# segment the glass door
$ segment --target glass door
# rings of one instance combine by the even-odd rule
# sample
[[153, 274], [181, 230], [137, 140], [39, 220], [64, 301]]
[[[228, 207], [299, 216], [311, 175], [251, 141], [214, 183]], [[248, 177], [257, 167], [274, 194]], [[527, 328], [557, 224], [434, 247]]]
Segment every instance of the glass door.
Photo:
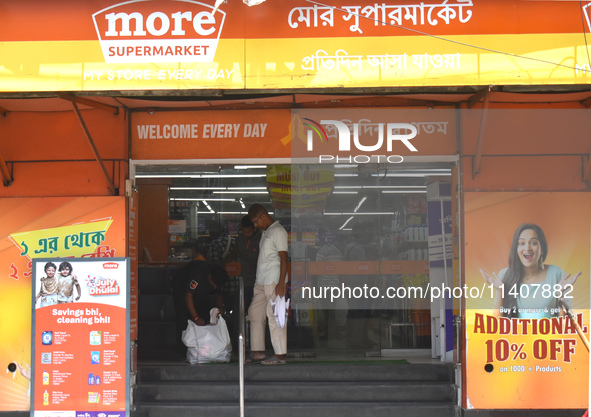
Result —
[[[431, 318], [429, 300], [421, 295], [429, 282], [426, 185], [435, 179], [447, 181], [451, 179], [451, 167], [447, 164], [403, 164], [393, 164], [279, 165], [160, 165], [136, 166], [136, 183], [159, 181], [167, 187], [169, 219], [168, 261], [179, 263], [188, 262], [198, 256], [208, 258], [210, 243], [223, 233], [235, 237], [241, 232], [241, 221], [252, 203], [264, 204], [273, 218], [280, 221], [289, 233], [290, 247], [292, 304], [288, 325], [288, 352], [321, 355], [328, 352], [339, 352], [346, 356], [379, 354], [385, 349], [431, 349]], [[235, 275], [241, 270], [230, 265], [229, 272]], [[230, 296], [235, 289], [228, 286], [226, 290]]]

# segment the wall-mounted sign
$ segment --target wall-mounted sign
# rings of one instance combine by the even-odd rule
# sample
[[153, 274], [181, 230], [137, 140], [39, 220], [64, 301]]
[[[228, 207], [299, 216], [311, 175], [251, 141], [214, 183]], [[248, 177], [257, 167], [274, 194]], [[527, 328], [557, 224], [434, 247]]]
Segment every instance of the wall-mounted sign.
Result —
[[[0, 363], [14, 363], [17, 368], [11, 373], [0, 373], [0, 411], [16, 411], [29, 410], [31, 390], [31, 327], [32, 319], [31, 296], [40, 294], [33, 289], [33, 282], [36, 277], [32, 271], [33, 259], [52, 257], [59, 268], [59, 261], [73, 262], [82, 259], [94, 259], [108, 262], [115, 257], [126, 257], [126, 202], [124, 197], [49, 197], [45, 198], [12, 198], [0, 199], [0, 270], [4, 272], [0, 276], [0, 315], [11, 319], [4, 321], [0, 329], [0, 336], [3, 342], [0, 348]], [[57, 295], [46, 293], [35, 299], [35, 306], [51, 302]], [[90, 287], [86, 286], [86, 276], [80, 274], [77, 268], [78, 284], [90, 293]], [[130, 288], [131, 298], [136, 301], [136, 288], [134, 283]], [[130, 331], [134, 339], [138, 321], [135, 319]], [[130, 312], [137, 317], [136, 302]], [[123, 330], [119, 338], [126, 337]], [[53, 284], [48, 284], [49, 293]], [[74, 287], [74, 298], [78, 295]]]
[[241, 110], [239, 111], [216, 111], [200, 112], [196, 111], [145, 113], [134, 113], [132, 120], [132, 159], [220, 159], [243, 158], [274, 158], [289, 157], [290, 153], [289, 139], [290, 119], [290, 110]]
[[[418, 1], [394, 0], [380, 3], [364, 0], [353, 2], [295, 0], [287, 2], [267, 2], [251, 8], [238, 1], [224, 3], [214, 14], [214, 0], [143, 0], [133, 1], [99, 0], [73, 4], [68, 0], [19, 2], [0, 0], [0, 53], [4, 59], [0, 72], [0, 91], [69, 91], [183, 89], [258, 89], [348, 87], [443, 86], [503, 84], [580, 84], [589, 82], [591, 69], [587, 60], [584, 30], [589, 31], [589, 6], [583, 2], [528, 2], [516, 0], [440, 0]], [[581, 27], [582, 15], [587, 28]]]
[[[588, 408], [589, 354], [574, 324], [564, 314], [559, 303], [560, 298], [570, 308], [585, 337], [589, 339], [589, 317], [590, 229], [591, 221], [589, 209], [591, 202], [589, 193], [470, 192], [465, 194], [465, 258], [466, 318], [466, 408], [483, 409], [580, 409]], [[580, 272], [580, 276], [573, 284], [562, 282], [569, 273], [572, 278]]]

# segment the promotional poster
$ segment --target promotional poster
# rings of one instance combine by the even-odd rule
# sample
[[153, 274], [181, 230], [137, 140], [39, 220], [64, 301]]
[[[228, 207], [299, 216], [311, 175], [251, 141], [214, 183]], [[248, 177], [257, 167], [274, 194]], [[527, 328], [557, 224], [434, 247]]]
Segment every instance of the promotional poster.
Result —
[[[591, 196], [587, 193], [551, 192], [466, 192], [465, 201], [465, 283], [468, 288], [478, 288], [466, 300], [466, 371], [468, 408], [483, 409], [584, 409], [588, 403], [589, 355], [582, 338], [589, 338], [589, 303]], [[532, 269], [542, 278], [528, 282]], [[569, 310], [574, 320], [565, 315]]]
[[32, 386], [31, 399], [32, 416], [58, 416], [62, 417], [97, 416], [104, 414], [111, 416], [125, 416], [127, 408], [129, 348], [128, 316], [129, 312], [129, 265], [123, 258], [67, 260], [61, 258], [33, 259], [33, 294], [34, 312], [32, 334]]
[[[48, 198], [22, 198], [0, 199], [0, 284], [2, 288], [0, 295], [0, 336], [3, 342], [0, 346], [0, 362], [7, 371], [0, 374], [0, 411], [29, 410], [31, 389], [31, 337], [33, 282], [32, 259], [52, 257], [59, 268], [58, 256], [61, 261], [77, 259], [101, 259], [126, 256], [126, 206], [124, 197], [52, 197]], [[79, 276], [81, 286], [87, 282]]]

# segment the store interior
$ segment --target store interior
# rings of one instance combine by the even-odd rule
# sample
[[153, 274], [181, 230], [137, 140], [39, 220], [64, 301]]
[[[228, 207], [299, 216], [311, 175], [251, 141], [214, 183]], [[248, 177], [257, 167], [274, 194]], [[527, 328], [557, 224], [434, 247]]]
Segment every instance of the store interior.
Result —
[[[368, 285], [379, 289], [381, 295], [389, 288], [410, 287], [426, 287], [429, 282], [429, 258], [427, 206], [427, 184], [434, 182], [451, 182], [452, 163], [410, 163], [399, 164], [375, 164], [207, 165], [172, 165], [148, 164], [135, 166], [135, 177], [139, 195], [139, 218], [159, 212], [155, 204], [142, 204], [142, 193], [152, 187], [162, 190], [159, 200], [166, 198], [166, 219], [155, 220], [148, 230], [155, 230], [158, 223], [165, 222], [167, 228], [166, 259], [155, 259], [145, 233], [140, 233], [140, 278], [161, 268], [167, 268], [166, 279], [172, 279], [175, 269], [195, 258], [199, 253], [206, 254], [211, 239], [223, 232], [235, 236], [240, 232], [240, 221], [253, 203], [260, 203], [284, 226], [289, 235], [290, 283], [291, 309], [288, 320], [288, 349], [292, 355], [313, 356], [329, 352], [353, 356], [383, 356], [393, 352], [409, 352], [430, 357], [432, 353], [431, 311], [428, 299], [413, 297], [330, 301], [322, 297], [302, 298], [302, 287], [309, 285], [348, 286]], [[143, 319], [140, 308], [139, 329], [139, 347], [143, 338], [154, 337], [158, 332], [147, 330], [152, 325], [161, 325], [170, 314], [152, 315], [149, 320]], [[331, 259], [343, 267], [316, 262], [323, 245], [333, 245], [342, 256]], [[353, 241], [362, 246], [364, 259], [349, 260], [347, 251]], [[154, 310], [171, 306], [168, 302], [140, 303]]]

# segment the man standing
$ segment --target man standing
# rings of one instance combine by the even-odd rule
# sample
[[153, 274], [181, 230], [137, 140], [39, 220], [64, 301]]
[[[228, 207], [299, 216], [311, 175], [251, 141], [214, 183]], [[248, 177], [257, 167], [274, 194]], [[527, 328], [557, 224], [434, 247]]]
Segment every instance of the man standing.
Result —
[[[286, 363], [287, 343], [287, 327], [281, 328], [276, 322], [271, 304], [271, 300], [278, 296], [283, 297], [286, 293], [286, 280], [288, 264], [288, 242], [287, 233], [283, 227], [278, 221], [274, 221], [265, 208], [260, 204], [254, 204], [249, 208], [248, 215], [254, 225], [262, 231], [259, 247], [259, 252], [253, 298], [248, 313], [250, 323], [251, 339], [251, 348], [252, 352], [248, 362], [259, 361], [264, 365], [281, 365]], [[265, 351], [265, 334], [266, 320], [268, 320], [271, 340], [275, 355], [271, 358], [266, 360]]]
[[256, 272], [259, 253], [259, 246], [261, 235], [260, 231], [256, 229], [249, 217], [246, 214], [241, 220], [241, 225], [242, 233], [237, 236], [234, 248], [223, 260], [221, 264], [225, 265], [234, 259], [238, 259], [241, 267], [241, 274], [244, 284], [244, 290], [245, 312], [249, 308], [253, 295], [254, 286], [256, 278]]
[[[241, 220], [242, 233], [237, 236], [235, 245], [232, 251], [223, 258], [222, 265], [226, 266], [231, 260], [238, 259], [241, 269], [241, 274], [244, 284], [244, 311], [247, 312], [253, 297], [254, 286], [256, 278], [256, 273], [259, 250], [259, 244], [261, 236], [260, 231], [255, 228], [247, 214]], [[231, 336], [234, 351], [238, 351], [238, 337], [240, 330], [239, 295], [239, 290], [232, 294], [226, 304], [233, 312], [231, 316]]]

